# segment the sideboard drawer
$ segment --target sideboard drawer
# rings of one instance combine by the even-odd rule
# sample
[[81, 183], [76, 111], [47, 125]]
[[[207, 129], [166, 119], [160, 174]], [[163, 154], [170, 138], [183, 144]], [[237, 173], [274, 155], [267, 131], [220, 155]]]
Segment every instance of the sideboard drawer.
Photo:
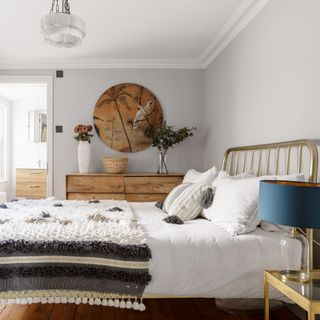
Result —
[[17, 182], [16, 185], [16, 196], [19, 197], [24, 197], [32, 199], [38, 199], [45, 198], [46, 196], [46, 183], [36, 182]]
[[182, 182], [183, 174], [179, 173], [174, 173], [166, 175], [160, 175], [152, 173], [132, 173], [116, 174], [94, 173], [82, 174], [74, 173], [66, 176], [66, 198], [72, 200], [89, 200], [93, 199], [100, 200], [107, 200], [111, 199], [118, 200], [126, 200], [134, 202], [160, 201], [164, 200], [169, 192], [176, 186]]
[[144, 193], [146, 194], [151, 193], [159, 193], [166, 194], [170, 192], [174, 187], [181, 183], [183, 177], [177, 176], [171, 176], [167, 177], [160, 176], [156, 177], [126, 177], [125, 179], [126, 193], [139, 193], [137, 194]]
[[41, 169], [16, 169], [16, 181], [19, 182], [45, 182], [47, 177], [47, 170]]
[[69, 200], [93, 200], [91, 199], [100, 200], [125, 200], [125, 194], [123, 193], [114, 193], [116, 194], [110, 193], [69, 193], [68, 192], [67, 197]]
[[124, 177], [120, 176], [85, 176], [77, 175], [73, 176], [67, 176], [67, 193], [73, 192], [86, 193], [124, 193], [125, 188], [124, 185]]
[[42, 199], [47, 197], [47, 169], [36, 169], [16, 168], [16, 197], [21, 197], [29, 199]]

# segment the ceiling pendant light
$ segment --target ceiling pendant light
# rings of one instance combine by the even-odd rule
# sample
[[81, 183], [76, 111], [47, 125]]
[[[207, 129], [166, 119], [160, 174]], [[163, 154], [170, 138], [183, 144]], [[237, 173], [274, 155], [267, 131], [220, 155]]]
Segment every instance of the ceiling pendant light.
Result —
[[59, 4], [59, 0], [52, 0], [52, 6], [49, 14], [45, 15], [41, 20], [41, 26], [42, 32], [45, 38], [45, 41], [52, 45], [59, 47], [66, 47], [70, 48], [81, 44], [82, 41], [86, 34], [85, 27], [85, 22], [81, 18], [74, 15], [70, 14], [70, 6], [68, 0], [60, 0], [61, 6], [61, 10]]

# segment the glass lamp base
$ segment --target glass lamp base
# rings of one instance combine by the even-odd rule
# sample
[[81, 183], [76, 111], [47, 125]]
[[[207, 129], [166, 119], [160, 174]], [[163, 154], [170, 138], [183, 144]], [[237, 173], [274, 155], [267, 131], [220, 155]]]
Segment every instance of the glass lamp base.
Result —
[[309, 277], [308, 273], [302, 271], [290, 270], [284, 270], [280, 271], [280, 276], [283, 281], [290, 280], [290, 281], [303, 282], [301, 283], [307, 282], [309, 281]]
[[308, 240], [302, 233], [298, 232], [297, 228], [293, 228], [290, 232], [283, 235], [280, 242], [281, 252], [281, 265], [286, 268], [280, 272], [280, 277], [284, 280], [288, 280], [300, 282], [307, 282], [309, 279], [309, 245]]

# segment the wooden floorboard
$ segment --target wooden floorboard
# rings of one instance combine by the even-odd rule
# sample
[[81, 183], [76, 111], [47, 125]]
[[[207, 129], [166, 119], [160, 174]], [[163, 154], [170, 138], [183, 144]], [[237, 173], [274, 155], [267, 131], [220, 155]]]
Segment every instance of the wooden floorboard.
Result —
[[54, 303], [53, 308], [50, 314], [50, 320], [65, 320], [74, 319], [77, 309], [77, 305], [73, 304], [55, 304]]
[[[216, 308], [215, 304], [213, 299], [153, 299], [151, 300], [144, 300], [147, 308], [145, 312], [123, 309], [98, 306], [82, 305], [64, 304], [52, 304], [14, 305], [0, 306], [0, 320], [190, 320], [263, 320], [263, 314], [247, 315], [234, 315], [228, 314]], [[270, 320], [278, 320], [282, 319], [289, 320], [300, 320], [291, 311], [284, 307], [280, 309], [272, 311], [270, 315]]]
[[176, 318], [173, 310], [171, 306], [170, 299], [149, 299], [151, 300], [146, 300], [145, 302], [147, 306], [147, 311], [150, 315], [150, 319], [155, 320], [175, 320]]

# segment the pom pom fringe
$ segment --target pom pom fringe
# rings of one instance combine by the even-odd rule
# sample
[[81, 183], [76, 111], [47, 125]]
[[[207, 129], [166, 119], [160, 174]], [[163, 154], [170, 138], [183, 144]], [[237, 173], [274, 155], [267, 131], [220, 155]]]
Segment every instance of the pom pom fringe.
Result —
[[160, 202], [156, 202], [155, 204], [155, 208], [156, 207], [162, 210], [163, 208], [163, 204], [165, 203], [158, 201]]
[[170, 215], [172, 216], [169, 216], [163, 219], [163, 221], [164, 221], [171, 224], [182, 224], [184, 223], [179, 217], [175, 215]]
[[201, 202], [201, 207], [205, 209], [210, 207], [212, 205], [214, 196], [214, 193], [212, 188], [208, 188], [204, 191], [203, 196]]
[[70, 303], [80, 304], [99, 305], [124, 309], [131, 309], [141, 311], [145, 311], [146, 307], [144, 303], [142, 298], [123, 296], [111, 295], [111, 297], [106, 297], [100, 298], [96, 295], [88, 296], [83, 296], [83, 294], [72, 293], [70, 292], [65, 292], [63, 296], [59, 296], [59, 293], [52, 291], [31, 291], [29, 292], [22, 292], [18, 293], [10, 292], [6, 293], [6, 295], [2, 294], [0, 298], [0, 304], [19, 304], [23, 305], [37, 303], [45, 304], [50, 303], [50, 304], [57, 303], [55, 304], [61, 303], [65, 304]]

